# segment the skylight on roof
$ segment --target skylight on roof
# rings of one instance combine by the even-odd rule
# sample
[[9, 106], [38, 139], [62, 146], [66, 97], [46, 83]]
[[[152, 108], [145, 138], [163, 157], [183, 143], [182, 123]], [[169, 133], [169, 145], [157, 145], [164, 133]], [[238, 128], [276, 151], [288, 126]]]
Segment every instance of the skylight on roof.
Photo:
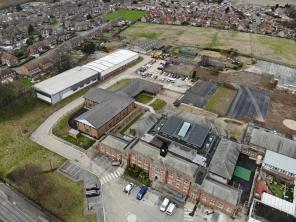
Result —
[[191, 125], [190, 123], [186, 122], [184, 122], [179, 132], [178, 131], [178, 136], [185, 137]]

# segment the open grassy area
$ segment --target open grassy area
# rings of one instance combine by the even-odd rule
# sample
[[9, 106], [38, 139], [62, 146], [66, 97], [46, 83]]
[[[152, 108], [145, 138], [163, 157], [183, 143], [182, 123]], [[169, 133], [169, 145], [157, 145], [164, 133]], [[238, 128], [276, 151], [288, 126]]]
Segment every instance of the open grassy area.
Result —
[[135, 21], [139, 20], [141, 17], [145, 15], [145, 11], [139, 10], [133, 9], [135, 10], [127, 9], [121, 8], [123, 9], [119, 9], [113, 12], [108, 13], [105, 15], [104, 16], [105, 19], [109, 21], [112, 21], [117, 19], [120, 18], [125, 19], [123, 20]]
[[152, 103], [149, 105], [152, 106], [156, 112], [157, 111], [163, 109], [166, 104], [166, 102], [160, 99], [157, 99]]
[[[65, 161], [63, 157], [51, 152], [30, 140], [29, 136], [48, 116], [65, 105], [75, 98], [85, 93], [85, 89], [56, 105], [49, 105], [32, 97], [25, 97], [17, 103], [8, 107], [0, 109], [0, 173], [1, 177], [9, 182], [13, 182], [6, 177], [17, 168], [29, 164], [33, 164], [45, 171], [51, 170], [51, 164], [53, 169], [57, 168]], [[39, 201], [39, 204], [47, 209], [65, 221], [77, 222], [86, 221], [94, 221], [94, 217], [87, 217], [83, 216], [83, 207], [82, 184], [74, 183], [60, 174], [54, 171], [53, 173], [47, 174], [47, 177], [40, 177], [40, 183], [45, 179], [55, 185], [55, 189]], [[16, 188], [20, 190], [26, 195], [32, 198], [34, 201], [38, 201], [37, 197], [31, 191], [30, 187], [15, 184]]]
[[153, 100], [153, 97], [150, 96], [142, 93], [143, 94], [138, 94], [140, 95], [136, 96], [135, 100], [138, 102], [145, 104], [146, 104]]
[[115, 92], [120, 90], [126, 86], [127, 86], [130, 81], [130, 79], [123, 79], [117, 82], [111, 86], [107, 88], [109, 91]]
[[25, 86], [32, 86], [33, 84], [31, 80], [27, 78], [22, 77], [18, 79], [14, 82], [18, 82], [24, 85]]
[[68, 122], [72, 115], [82, 107], [78, 107], [80, 108], [74, 110], [66, 115], [61, 119], [59, 121], [54, 127], [52, 130], [53, 134], [71, 143], [84, 149], [87, 149], [96, 142], [93, 140], [85, 136], [81, 135], [77, 138], [75, 138], [69, 135], [69, 133], [68, 133], [70, 128]]
[[14, 5], [25, 3], [31, 1], [29, 0], [12, 0], [14, 1], [10, 0], [0, 0], [0, 9], [11, 6], [16, 6]]
[[232, 102], [236, 95], [236, 91], [232, 89], [226, 88], [222, 86], [220, 86], [217, 90], [204, 107], [206, 110], [219, 114], [220, 116], [224, 116], [226, 115], [228, 111], [230, 106], [231, 106]]
[[167, 25], [143, 23], [136, 23], [124, 31], [121, 35], [127, 38], [130, 42], [134, 42], [152, 38], [160, 41], [163, 43], [181, 47], [191, 47], [221, 49], [228, 49], [233, 48], [242, 53], [279, 61], [287, 64], [294, 65], [296, 64], [296, 59], [295, 55], [296, 47], [296, 42], [292, 40], [250, 33], [240, 32], [210, 28], [183, 26]]

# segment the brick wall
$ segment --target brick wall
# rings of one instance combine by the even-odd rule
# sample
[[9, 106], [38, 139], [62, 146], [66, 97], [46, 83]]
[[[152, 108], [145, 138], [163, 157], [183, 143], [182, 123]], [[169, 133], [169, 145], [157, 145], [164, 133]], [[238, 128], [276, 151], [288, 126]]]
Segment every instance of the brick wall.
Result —
[[152, 160], [144, 156], [143, 156], [140, 154], [131, 150], [129, 154], [129, 162], [131, 165], [134, 164], [146, 171], [148, 173], [150, 172], [150, 168], [152, 165]]
[[97, 148], [99, 152], [100, 153], [109, 157], [113, 159], [116, 159], [120, 161], [126, 160], [127, 162], [127, 155], [125, 155], [125, 153], [104, 144], [100, 143], [99, 143], [97, 147]]
[[236, 212], [236, 206], [234, 206], [230, 204], [211, 195], [202, 191], [200, 191], [199, 197], [199, 201], [206, 206], [212, 208], [212, 209], [216, 209], [232, 217], [234, 217]]
[[[91, 136], [96, 138], [100, 138], [103, 135], [110, 129], [118, 123], [123, 119], [130, 113], [135, 109], [135, 105], [136, 104], [132, 103], [118, 114], [112, 118], [109, 122], [105, 123], [103, 126], [98, 129], [91, 127], [80, 122], [76, 122], [78, 130]], [[90, 107], [95, 104], [89, 101], [88, 101], [85, 103], [85, 107], [88, 106]]]

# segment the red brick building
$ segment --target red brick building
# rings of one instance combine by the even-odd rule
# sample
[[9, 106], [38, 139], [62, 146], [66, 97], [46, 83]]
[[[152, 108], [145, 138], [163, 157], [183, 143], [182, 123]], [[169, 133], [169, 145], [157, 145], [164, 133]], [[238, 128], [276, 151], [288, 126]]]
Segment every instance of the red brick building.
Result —
[[84, 96], [85, 102], [84, 107], [89, 110], [75, 119], [78, 130], [91, 136], [95, 138], [99, 138], [109, 131], [113, 127], [117, 124], [132, 112], [134, 111], [136, 107], [133, 99], [129, 98], [129, 97], [110, 92], [99, 88], [93, 88]]

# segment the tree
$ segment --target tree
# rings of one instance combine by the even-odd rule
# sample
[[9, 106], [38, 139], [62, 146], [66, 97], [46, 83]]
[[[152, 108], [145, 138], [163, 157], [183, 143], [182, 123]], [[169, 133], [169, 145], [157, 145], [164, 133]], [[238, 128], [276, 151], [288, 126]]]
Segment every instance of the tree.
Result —
[[196, 77], [197, 71], [195, 69], [192, 75], [192, 79], [195, 79]]
[[28, 30], [28, 35], [32, 35], [34, 31], [34, 27], [30, 24], [29, 23]]
[[28, 45], [32, 45], [34, 42], [34, 37], [33, 36], [29, 36], [29, 37], [26, 41], [27, 46]]
[[19, 11], [17, 12], [22, 11], [22, 7], [18, 4], [17, 6], [16, 4], [16, 10]]
[[91, 20], [92, 18], [93, 17], [89, 14], [87, 14], [86, 18], [87, 20]]
[[96, 49], [96, 47], [95, 43], [94, 43], [90, 41], [89, 41], [85, 43], [84, 44], [82, 48], [82, 52], [89, 54], [94, 53]]

